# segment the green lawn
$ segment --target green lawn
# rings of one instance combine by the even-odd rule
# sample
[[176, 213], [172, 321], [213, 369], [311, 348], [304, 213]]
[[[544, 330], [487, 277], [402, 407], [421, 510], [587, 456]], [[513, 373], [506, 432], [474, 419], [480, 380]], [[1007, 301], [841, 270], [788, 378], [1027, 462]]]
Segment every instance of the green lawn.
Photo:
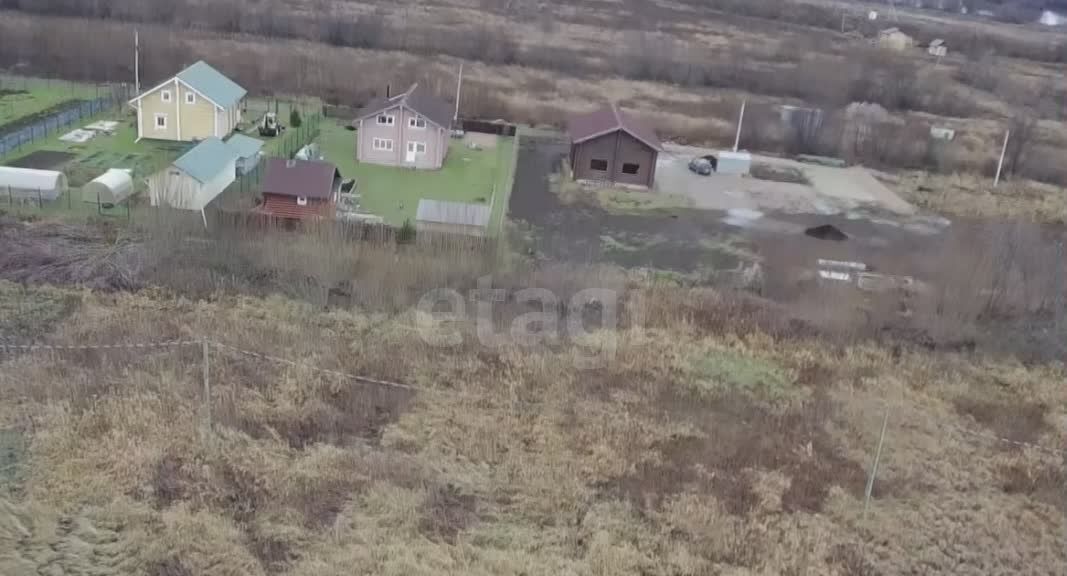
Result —
[[[96, 203], [83, 202], [80, 191], [81, 186], [111, 168], [131, 169], [139, 192], [144, 192], [143, 179], [166, 166], [188, 148], [189, 144], [146, 140], [136, 142], [137, 132], [134, 118], [123, 111], [112, 111], [79, 122], [48, 137], [21, 148], [0, 159], [0, 164], [7, 164], [37, 151], [45, 150], [71, 153], [76, 155], [63, 165], [49, 168], [64, 172], [67, 176], [71, 192], [51, 203], [46, 203], [41, 209], [34, 204], [24, 204], [17, 206], [18, 210], [51, 215], [67, 215], [77, 217], [99, 213]], [[75, 144], [62, 141], [58, 137], [69, 131], [100, 120], [114, 120], [120, 123], [114, 135], [99, 135], [84, 144]], [[126, 215], [126, 208], [120, 206], [101, 212], [116, 215]], [[9, 199], [0, 197], [0, 209], [10, 209]]]
[[23, 117], [38, 113], [58, 104], [71, 100], [87, 100], [106, 94], [106, 89], [90, 85], [54, 80], [48, 80], [18, 77], [0, 76], [0, 128], [7, 124]]
[[515, 148], [513, 138], [501, 138], [495, 149], [471, 150], [459, 141], [452, 141], [444, 167], [440, 171], [414, 170], [361, 163], [356, 161], [356, 133], [331, 120], [325, 119], [321, 122], [319, 143], [324, 157], [338, 166], [345, 178], [355, 178], [361, 195], [362, 208], [368, 212], [382, 216], [388, 224], [399, 226], [409, 220], [414, 224], [418, 202], [423, 198], [461, 202], [493, 204], [490, 230], [493, 235], [499, 232], [511, 187]]

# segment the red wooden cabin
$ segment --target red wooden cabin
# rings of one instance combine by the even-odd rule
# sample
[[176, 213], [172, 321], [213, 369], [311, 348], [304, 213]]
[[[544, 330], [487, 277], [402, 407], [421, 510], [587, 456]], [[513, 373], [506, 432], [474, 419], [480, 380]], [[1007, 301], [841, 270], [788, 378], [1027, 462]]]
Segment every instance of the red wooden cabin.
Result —
[[259, 213], [279, 218], [303, 220], [305, 219], [334, 218], [341, 184], [341, 173], [332, 163], [321, 161], [295, 160], [272, 158], [267, 161], [261, 190], [264, 202], [255, 210]]

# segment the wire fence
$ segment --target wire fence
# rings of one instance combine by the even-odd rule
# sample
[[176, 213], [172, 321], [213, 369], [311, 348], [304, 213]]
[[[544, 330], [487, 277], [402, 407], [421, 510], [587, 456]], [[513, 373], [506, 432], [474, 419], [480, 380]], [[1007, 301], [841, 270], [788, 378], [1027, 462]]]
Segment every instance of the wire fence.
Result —
[[0, 207], [15, 213], [28, 215], [57, 214], [84, 216], [94, 215], [126, 219], [128, 223], [133, 221], [133, 208], [129, 198], [117, 203], [111, 204], [102, 201], [98, 198], [86, 198], [80, 188], [53, 189], [35, 188], [31, 189], [0, 186]]
[[[13, 120], [0, 127], [0, 157], [5, 156], [70, 127], [84, 118], [88, 118], [112, 109], [123, 103], [128, 95], [127, 86], [109, 86], [102, 90], [98, 88], [93, 92], [88, 89], [71, 92], [72, 99], [63, 100], [51, 106], [24, 114], [14, 109], [8, 109], [8, 113], [1, 117], [9, 117]], [[0, 103], [0, 114], [4, 114], [4, 107]]]
[[[108, 342], [93, 344], [16, 343], [0, 334], [0, 361], [12, 361], [27, 355], [40, 355], [59, 368], [33, 376], [35, 384], [17, 381], [27, 373], [5, 369], [0, 376], [0, 389], [17, 390], [40, 401], [52, 396], [75, 406], [94, 406], [109, 394], [119, 394], [130, 385], [130, 395], [147, 397], [139, 386], [152, 387], [152, 409], [169, 410], [167, 402], [179, 402], [172, 409], [192, 415], [205, 443], [227, 431], [238, 430], [256, 437], [272, 437], [296, 447], [321, 442], [342, 442], [356, 435], [379, 433], [417, 397], [431, 394], [433, 403], [457, 399], [472, 410], [497, 406], [533, 414], [545, 408], [543, 401], [506, 391], [475, 394], [462, 390], [421, 386], [372, 373], [362, 373], [209, 338], [190, 336], [151, 342]], [[839, 478], [825, 471], [803, 479], [801, 468], [826, 471], [826, 455], [801, 438], [784, 438], [788, 473], [796, 482], [824, 492], [832, 485], [859, 484], [854, 517], [877, 522], [884, 514], [889, 532], [900, 507], [913, 505], [906, 498], [933, 498], [933, 493], [922, 495], [922, 486], [904, 496], [901, 486], [925, 467], [937, 468], [939, 474], [970, 475], [969, 461], [981, 453], [994, 459], [1009, 473], [1023, 475], [1010, 481], [994, 477], [966, 476], [968, 488], [952, 488], [953, 507], [968, 498], [1003, 492], [1041, 500], [1049, 497], [1029, 483], [1043, 481], [1036, 463], [1058, 470], [1063, 452], [1049, 442], [1029, 442], [997, 434], [994, 428], [983, 430], [930, 419], [899, 409], [873, 409], [861, 419], [861, 439], [850, 444], [863, 446], [862, 454], [853, 454], [847, 466], [859, 465], [858, 478]], [[27, 465], [29, 449], [0, 462], [0, 485], [18, 477], [19, 470]], [[0, 427], [0, 442], [28, 446], [34, 417], [28, 416], [25, 431]], [[918, 446], [903, 439], [918, 426], [944, 442]], [[742, 433], [774, 443], [784, 432], [753, 425]], [[743, 478], [752, 471], [738, 467], [715, 472]], [[743, 442], [745, 438], [731, 436], [714, 442]], [[669, 471], [666, 477], [648, 481], [672, 482]], [[22, 365], [41, 365], [32, 357]], [[913, 502], [916, 508], [930, 504], [924, 500]], [[961, 521], [980, 522], [980, 514]], [[756, 441], [752, 450], [769, 449]], [[16, 406], [21, 398], [4, 398]], [[108, 374], [128, 375], [118, 379]]]

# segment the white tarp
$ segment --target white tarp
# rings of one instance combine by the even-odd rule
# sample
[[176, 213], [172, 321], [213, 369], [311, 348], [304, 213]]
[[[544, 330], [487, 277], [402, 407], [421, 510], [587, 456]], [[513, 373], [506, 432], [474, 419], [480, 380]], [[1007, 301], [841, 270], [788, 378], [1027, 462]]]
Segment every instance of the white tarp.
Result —
[[12, 197], [51, 200], [58, 198], [67, 188], [67, 178], [62, 172], [54, 171], [0, 166], [0, 195], [8, 195]]
[[87, 142], [96, 136], [98, 133], [91, 130], [81, 129], [80, 128], [71, 131], [59, 137], [60, 140], [73, 143], [83, 143]]
[[98, 121], [86, 126], [84, 129], [111, 134], [118, 128], [119, 122], [115, 121]]
[[87, 184], [82, 189], [82, 196], [84, 201], [88, 202], [106, 204], [118, 204], [133, 194], [133, 180], [129, 170], [117, 169], [110, 169]]

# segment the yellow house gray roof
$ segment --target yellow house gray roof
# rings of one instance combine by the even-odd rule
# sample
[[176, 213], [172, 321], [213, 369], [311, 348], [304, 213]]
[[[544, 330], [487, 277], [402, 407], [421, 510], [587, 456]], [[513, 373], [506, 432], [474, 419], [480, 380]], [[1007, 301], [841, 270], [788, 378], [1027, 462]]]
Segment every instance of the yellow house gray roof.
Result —
[[228, 107], [238, 102], [247, 94], [246, 90], [212, 67], [204, 61], [199, 61], [178, 73], [177, 78], [205, 96], [219, 106]]

